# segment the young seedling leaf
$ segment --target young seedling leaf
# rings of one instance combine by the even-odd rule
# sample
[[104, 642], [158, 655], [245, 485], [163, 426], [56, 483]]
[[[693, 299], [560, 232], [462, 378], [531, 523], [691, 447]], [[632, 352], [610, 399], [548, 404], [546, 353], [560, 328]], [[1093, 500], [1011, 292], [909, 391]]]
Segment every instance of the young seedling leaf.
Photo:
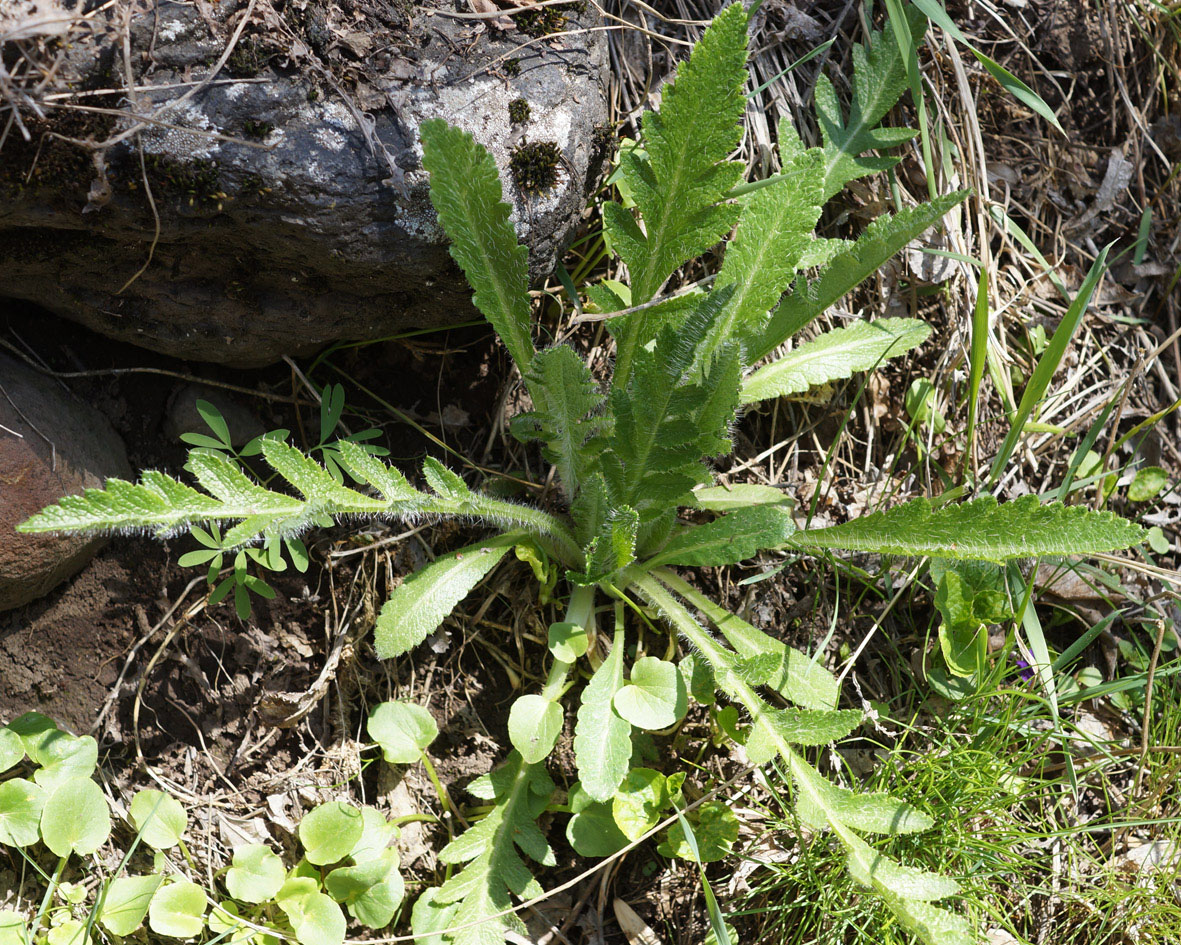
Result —
[[153, 875], [117, 877], [108, 884], [103, 897], [101, 910], [98, 915], [98, 920], [105, 929], [115, 935], [124, 937], [129, 935], [141, 926], [148, 911], [151, 900], [163, 881], [163, 875]]
[[687, 688], [675, 665], [655, 657], [642, 657], [633, 664], [628, 685], [624, 686], [614, 695], [613, 704], [616, 712], [634, 726], [649, 730], [658, 730], [670, 727], [683, 717], [687, 709]]
[[347, 925], [345, 917], [338, 904], [325, 894], [318, 892], [313, 892], [280, 903], [290, 922], [298, 942], [302, 945], [342, 945]]
[[381, 747], [385, 760], [393, 764], [413, 764], [418, 762], [425, 751], [438, 735], [438, 727], [434, 718], [426, 708], [415, 704], [391, 701], [379, 704], [371, 713], [368, 724], [368, 733]]
[[41, 816], [41, 835], [47, 847], [57, 855], [63, 857], [73, 853], [84, 855], [92, 854], [105, 842], [111, 831], [111, 821], [106, 798], [98, 784], [88, 778], [79, 778], [60, 783], [45, 801]]
[[569, 843], [580, 856], [591, 857], [610, 856], [628, 844], [628, 838], [619, 827], [614, 815], [612, 802], [593, 800], [582, 788], [577, 781], [570, 791], [569, 804], [573, 815], [567, 825], [566, 834]]
[[406, 653], [425, 640], [454, 608], [499, 562], [510, 548], [522, 538], [519, 534], [512, 533], [495, 537], [483, 542], [437, 558], [431, 563], [408, 576], [384, 604], [376, 625], [374, 642], [379, 658], [386, 659]]
[[52, 759], [43, 753], [43, 748], [51, 741], [72, 737], [59, 729], [54, 721], [41, 713], [27, 712], [10, 722], [6, 728], [19, 736], [26, 752], [32, 761], [40, 765]]
[[689, 841], [682, 822], [674, 823], [669, 829], [666, 840], [657, 848], [662, 854], [701, 863], [714, 862], [725, 858], [731, 851], [738, 838], [740, 824], [737, 817], [726, 803], [714, 800], [705, 802], [688, 815], [695, 844]]
[[40, 821], [47, 793], [33, 782], [20, 778], [14, 778], [0, 784], [0, 846], [25, 847], [36, 843], [40, 838]]
[[248, 903], [262, 903], [274, 898], [282, 887], [287, 877], [281, 858], [264, 844], [249, 844], [237, 848], [234, 852], [231, 868], [225, 874], [226, 889], [234, 899]]
[[335, 863], [348, 856], [362, 835], [363, 823], [361, 812], [358, 808], [341, 801], [331, 801], [317, 807], [305, 815], [299, 824], [298, 833], [308, 861], [316, 865], [325, 865]]
[[391, 843], [399, 834], [398, 828], [388, 822], [380, 812], [370, 807], [363, 807], [361, 811], [362, 817], [362, 835], [349, 854], [356, 865], [384, 857]]
[[20, 762], [25, 756], [25, 750], [23, 742], [16, 732], [7, 727], [0, 727], [0, 773], [5, 772]]
[[668, 806], [669, 800], [665, 776], [660, 772], [646, 768], [632, 768], [619, 787], [611, 803], [611, 812], [615, 823], [628, 841], [637, 840], [660, 821], [661, 812]]
[[0, 911], [0, 945], [28, 945], [29, 939], [26, 921], [19, 913], [8, 909]]
[[329, 873], [325, 879], [325, 888], [333, 899], [345, 905], [351, 915], [369, 928], [383, 928], [391, 922], [404, 896], [405, 888], [397, 869], [399, 859], [393, 850], [385, 852], [379, 857], [357, 865], [337, 868]]
[[193, 882], [181, 880], [162, 885], [152, 897], [148, 911], [148, 925], [154, 933], [171, 937], [188, 939], [199, 935], [205, 927], [205, 912], [209, 902], [203, 886]]
[[542, 761], [554, 747], [563, 725], [563, 713], [560, 704], [537, 694], [528, 694], [518, 698], [511, 707], [508, 722], [508, 732], [510, 741], [527, 763], [532, 764]]
[[165, 850], [174, 846], [180, 841], [187, 826], [188, 819], [183, 807], [176, 799], [156, 790], [140, 790], [134, 797], [129, 808], [130, 816], [143, 841], [156, 850]]
[[550, 625], [548, 635], [548, 646], [555, 659], [567, 663], [573, 663], [587, 652], [589, 641], [587, 630], [576, 624], [568, 622], [557, 622]]

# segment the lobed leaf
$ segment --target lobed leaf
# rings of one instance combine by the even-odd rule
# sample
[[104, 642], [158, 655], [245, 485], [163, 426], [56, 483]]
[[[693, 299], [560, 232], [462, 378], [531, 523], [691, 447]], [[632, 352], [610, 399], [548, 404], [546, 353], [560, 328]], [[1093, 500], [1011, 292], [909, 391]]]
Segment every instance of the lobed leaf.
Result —
[[882, 215], [873, 221], [856, 241], [838, 251], [818, 278], [811, 282], [798, 283], [792, 292], [782, 300], [763, 330], [752, 336], [746, 342], [747, 363], [754, 363], [766, 356], [871, 275], [909, 242], [937, 223], [968, 196], [969, 191], [958, 191], [891, 215]]
[[498, 169], [493, 158], [470, 134], [439, 119], [431, 119], [419, 126], [423, 147], [423, 164], [431, 176], [430, 199], [451, 242], [450, 250], [474, 291], [473, 302], [492, 325], [522, 373], [529, 369], [533, 355], [528, 287], [528, 250], [518, 243], [510, 218], [511, 207], [503, 201]]
[[518, 853], [517, 848], [542, 865], [554, 866], [556, 860], [536, 821], [549, 802], [554, 786], [542, 766], [527, 764], [515, 750], [488, 779], [494, 803], [491, 811], [481, 820], [446, 846], [439, 854], [440, 861], [449, 864], [467, 864], [440, 888], [433, 901], [438, 905], [459, 904], [451, 919], [455, 926], [481, 923], [454, 933], [450, 940], [457, 945], [502, 945], [506, 931], [522, 932], [524, 925], [515, 914], [491, 918], [512, 905], [512, 896], [527, 898], [540, 894], [541, 888]]
[[761, 550], [779, 548], [785, 545], [796, 529], [789, 510], [785, 506], [762, 505], [738, 509], [707, 523], [687, 527], [675, 534], [656, 555], [646, 561], [645, 566], [651, 568], [666, 565], [691, 566], [720, 566], [737, 563], [751, 558]]
[[928, 499], [922, 497], [890, 510], [873, 513], [840, 525], [798, 532], [790, 540], [792, 546], [805, 549], [835, 549], [884, 554], [985, 560], [1000, 562], [1023, 557], [1102, 553], [1131, 547], [1144, 539], [1144, 528], [1110, 513], [1056, 503], [1042, 504], [1037, 496], [1027, 495], [1001, 505], [991, 495], [935, 510]]

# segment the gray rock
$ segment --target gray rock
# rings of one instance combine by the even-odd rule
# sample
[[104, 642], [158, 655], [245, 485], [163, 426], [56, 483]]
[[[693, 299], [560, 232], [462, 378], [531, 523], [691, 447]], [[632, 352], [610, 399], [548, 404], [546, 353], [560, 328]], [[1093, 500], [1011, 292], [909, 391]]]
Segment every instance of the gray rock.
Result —
[[0, 354], [0, 611], [16, 607], [38, 598], [80, 569], [105, 541], [73, 535], [24, 535], [15, 533], [15, 526], [66, 494], [101, 487], [106, 477], [130, 478], [131, 473], [122, 442], [101, 414], [68, 394], [59, 384]]
[[[246, 367], [313, 351], [334, 340], [380, 338], [409, 327], [443, 326], [475, 317], [468, 288], [451, 260], [429, 201], [416, 128], [427, 118], [442, 117], [471, 131], [495, 156], [536, 281], [549, 273], [577, 223], [598, 161], [597, 130], [606, 121], [603, 31], [535, 38], [466, 20], [392, 0], [257, 0], [251, 19], [225, 67], [199, 89], [226, 48], [246, 4], [227, 0], [217, 4], [146, 3], [131, 25], [130, 50], [138, 93], [77, 98], [74, 103], [155, 117], [136, 134], [110, 144], [132, 127], [128, 118], [56, 107], [39, 91], [46, 119], [24, 112], [28, 142], [13, 128], [0, 155], [0, 293], [31, 300], [102, 333], [174, 356]], [[113, 4], [73, 33], [56, 73], [61, 88], [123, 88], [122, 4]], [[557, 142], [562, 154], [556, 186], [542, 194], [521, 194], [509, 171], [511, 152], [524, 140]], [[147, 259], [156, 226], [142, 181], [139, 141], [161, 228], [150, 265], [128, 284]], [[512, 125], [507, 105], [519, 97], [531, 103], [531, 119]], [[568, 12], [567, 30], [595, 24], [589, 12]], [[69, 144], [54, 135], [109, 144], [97, 152]]]

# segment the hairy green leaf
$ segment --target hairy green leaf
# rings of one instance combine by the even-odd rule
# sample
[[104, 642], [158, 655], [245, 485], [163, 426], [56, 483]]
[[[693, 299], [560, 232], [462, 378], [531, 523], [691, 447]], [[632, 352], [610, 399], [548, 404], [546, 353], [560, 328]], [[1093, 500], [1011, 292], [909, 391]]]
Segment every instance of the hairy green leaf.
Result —
[[[843, 115], [835, 89], [825, 75], [816, 78], [815, 107], [824, 145], [824, 168], [822, 203], [834, 195], [850, 180], [887, 169], [897, 163], [898, 158], [863, 156], [864, 151], [887, 149], [915, 137], [914, 130], [903, 128], [879, 128], [879, 124], [907, 88], [907, 73], [904, 53], [892, 35], [873, 31], [864, 45], [853, 46], [853, 97], [847, 117]], [[920, 35], [925, 26], [920, 16], [912, 20], [912, 28]]]
[[740, 223], [734, 237], [727, 245], [722, 267], [715, 281], [715, 289], [731, 285], [736, 288], [722, 316], [713, 326], [702, 360], [728, 339], [755, 337], [765, 326], [766, 317], [795, 279], [805, 254], [813, 250], [812, 232], [821, 214], [822, 155], [819, 149], [813, 149], [788, 162], [774, 184], [758, 190], [745, 199]]
[[[555, 468], [569, 499], [575, 495], [582, 479], [594, 469], [594, 447], [592, 441], [602, 424], [596, 415], [604, 401], [586, 365], [570, 347], [561, 345], [536, 354], [526, 379], [534, 404], [533, 412], [523, 415], [528, 421], [528, 437], [543, 441], [543, 455]], [[525, 426], [515, 417], [514, 432]]]
[[584, 791], [594, 800], [605, 801], [609, 799], [626, 774], [631, 753], [631, 724], [620, 716], [613, 706], [614, 695], [623, 687], [623, 635], [621, 631], [616, 633], [611, 651], [583, 690], [575, 731], [574, 746], [578, 771]]
[[463, 270], [474, 292], [473, 302], [493, 326], [523, 374], [529, 369], [533, 355], [528, 288], [528, 251], [519, 243], [509, 218], [512, 208], [503, 201], [498, 169], [492, 156], [467, 133], [439, 119], [430, 119], [419, 127], [423, 145], [423, 165], [431, 174], [430, 199], [451, 242], [451, 254]]
[[968, 191], [957, 191], [926, 203], [875, 219], [855, 242], [836, 253], [820, 276], [810, 283], [799, 283], [782, 301], [763, 330], [746, 343], [747, 363], [754, 363], [767, 355], [871, 275], [909, 242], [940, 221], [944, 215], [968, 196]]
[[644, 564], [650, 568], [665, 565], [692, 566], [721, 566], [747, 560], [762, 550], [783, 547], [796, 529], [788, 509], [782, 506], [763, 505], [738, 509], [711, 522], [687, 527], [675, 534], [660, 551]]
[[931, 328], [923, 321], [901, 318], [885, 318], [870, 322], [860, 322], [824, 333], [817, 338], [802, 344], [787, 354], [757, 370], [744, 381], [740, 395], [743, 403], [747, 404], [776, 397], [803, 392], [814, 386], [849, 377], [854, 372], [874, 369], [885, 359], [901, 355], [923, 343], [930, 336]]
[[421, 643], [496, 564], [513, 545], [521, 539], [520, 534], [506, 534], [440, 557], [428, 565], [409, 575], [387, 600], [378, 618], [375, 630], [375, 646], [379, 658], [385, 659], [403, 654]]
[[1020, 557], [1100, 553], [1131, 547], [1144, 539], [1144, 529], [1111, 513], [1057, 503], [1041, 504], [1037, 496], [1028, 495], [999, 506], [995, 498], [988, 496], [935, 510], [928, 499], [920, 498], [893, 509], [864, 516], [841, 525], [798, 532], [789, 540], [793, 546], [808, 549], [840, 549], [862, 552], [914, 556], [928, 555], [952, 559], [974, 559], [1001, 562]]
[[604, 212], [608, 234], [631, 272], [633, 304], [649, 301], [676, 267], [714, 245], [737, 221], [738, 207], [719, 203], [743, 172], [741, 163], [724, 160], [741, 139], [740, 121], [745, 103], [742, 90], [747, 78], [747, 15], [741, 4], [733, 4], [720, 13], [696, 45], [688, 61], [679, 64], [675, 80], [663, 87], [660, 111], [644, 113], [642, 123], [646, 159], [633, 150], [621, 155], [620, 167], [643, 217], [645, 231], [626, 223], [622, 209]]
[[460, 904], [452, 918], [456, 927], [483, 920], [481, 924], [455, 933], [451, 940], [457, 945], [502, 945], [506, 930], [523, 934], [524, 924], [514, 915], [491, 917], [512, 905], [512, 896], [527, 898], [540, 894], [541, 888], [518, 853], [517, 848], [541, 865], [553, 866], [557, 862], [536, 821], [547, 805], [555, 786], [540, 765], [528, 765], [515, 750], [486, 780], [494, 807], [485, 817], [446, 846], [439, 854], [439, 859], [446, 864], [467, 864], [440, 888], [435, 901], [442, 905], [455, 902]]
[[702, 612], [712, 624], [718, 628], [739, 657], [748, 659], [768, 655], [775, 657], [776, 667], [765, 683], [788, 699], [806, 708], [822, 710], [836, 708], [839, 693], [836, 679], [823, 665], [756, 628], [721, 606], [666, 568], [654, 572], [656, 577]]

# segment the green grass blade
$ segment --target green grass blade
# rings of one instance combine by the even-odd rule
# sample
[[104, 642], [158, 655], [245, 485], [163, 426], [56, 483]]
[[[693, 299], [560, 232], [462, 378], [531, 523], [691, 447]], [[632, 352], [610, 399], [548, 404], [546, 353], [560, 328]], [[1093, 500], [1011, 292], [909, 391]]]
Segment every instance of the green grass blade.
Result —
[[1038, 362], [1024, 391], [1009, 431], [993, 463], [989, 479], [990, 486], [997, 482], [1014, 452], [1027, 422], [1044, 395], [1065, 354], [1070, 341], [1081, 322], [1100, 279], [1104, 273], [1110, 244], [1101, 251]]

